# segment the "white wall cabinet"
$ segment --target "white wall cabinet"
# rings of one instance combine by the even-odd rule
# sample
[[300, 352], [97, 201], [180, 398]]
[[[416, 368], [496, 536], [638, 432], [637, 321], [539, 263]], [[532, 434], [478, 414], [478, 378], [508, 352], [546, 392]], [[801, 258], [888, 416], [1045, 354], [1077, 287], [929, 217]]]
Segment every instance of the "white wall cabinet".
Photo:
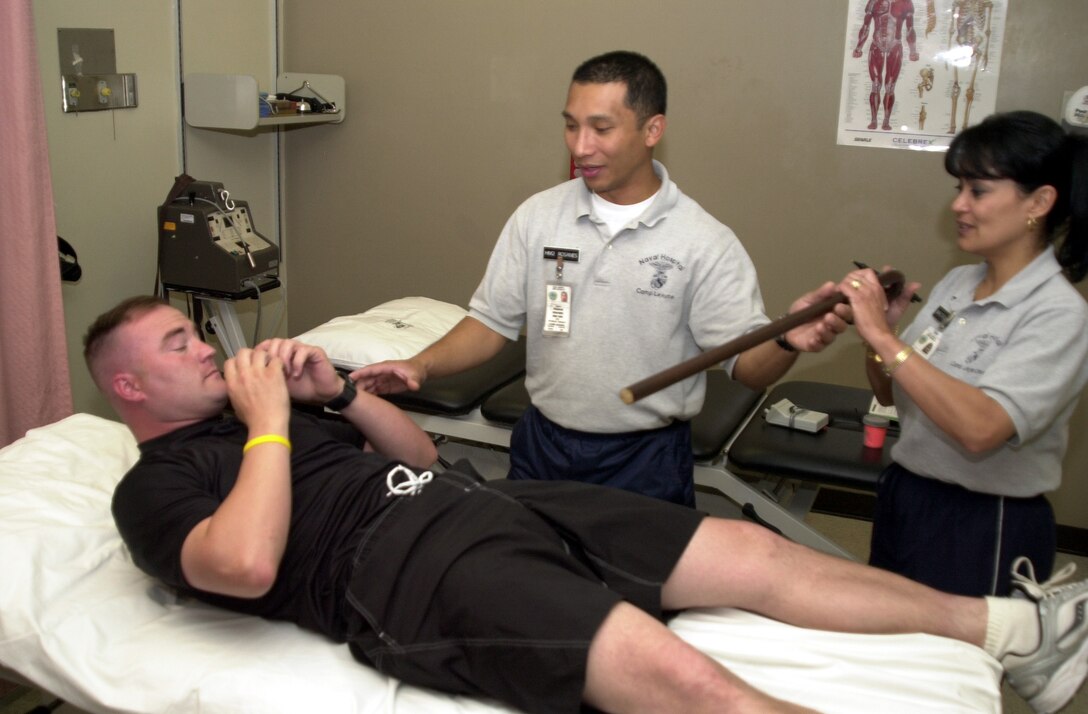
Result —
[[199, 128], [248, 131], [263, 127], [324, 123], [341, 123], [346, 115], [344, 79], [336, 75], [296, 73], [282, 73], [277, 78], [274, 93], [288, 93], [314, 97], [334, 104], [339, 110], [334, 113], [283, 114], [261, 118], [258, 81], [252, 75], [193, 73], [184, 76], [184, 112], [186, 124]]

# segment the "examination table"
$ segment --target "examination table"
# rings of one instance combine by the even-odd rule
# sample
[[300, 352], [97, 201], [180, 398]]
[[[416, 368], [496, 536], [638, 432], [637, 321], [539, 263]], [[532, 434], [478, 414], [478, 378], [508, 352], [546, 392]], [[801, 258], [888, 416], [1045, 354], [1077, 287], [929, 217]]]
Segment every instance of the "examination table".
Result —
[[[136, 443], [123, 424], [80, 413], [38, 429], [0, 451], [0, 675], [32, 683], [94, 714], [180, 712], [285, 714], [303, 711], [356, 713], [451, 714], [510, 712], [508, 708], [480, 699], [453, 696], [402, 684], [353, 661], [346, 648], [292, 625], [229, 612], [179, 596], [136, 569], [109, 515], [113, 487], [137, 457]], [[888, 714], [1000, 712], [1000, 666], [979, 649], [957, 641], [925, 635], [855, 635], [804, 630], [731, 608], [687, 611], [669, 621], [670, 629], [741, 677], [776, 696], [832, 714]], [[516, 411], [499, 412], [517, 386], [523, 358], [512, 343], [507, 370], [491, 365], [486, 387], [452, 401], [405, 404], [422, 427], [447, 439], [500, 455]], [[693, 423], [698, 453], [697, 483], [753, 504], [762, 518], [777, 519], [787, 536], [798, 521], [766, 496], [727, 470], [724, 456], [729, 436], [746, 420], [759, 395], [724, 399], [717, 388], [734, 389], [724, 374], [712, 375], [711, 403], [727, 402], [727, 408], [704, 410], [724, 423], [715, 425], [702, 415]], [[387, 333], [395, 348], [369, 336], [364, 341], [371, 360], [411, 355], [449, 329], [464, 313], [423, 299], [407, 299], [368, 316], [374, 332]], [[368, 332], [357, 320], [345, 319], [347, 343]], [[326, 335], [325, 348], [336, 357], [335, 335]], [[339, 356], [344, 366], [361, 355]], [[433, 323], [434, 313], [445, 311], [446, 318]], [[427, 391], [442, 387], [436, 379]]]

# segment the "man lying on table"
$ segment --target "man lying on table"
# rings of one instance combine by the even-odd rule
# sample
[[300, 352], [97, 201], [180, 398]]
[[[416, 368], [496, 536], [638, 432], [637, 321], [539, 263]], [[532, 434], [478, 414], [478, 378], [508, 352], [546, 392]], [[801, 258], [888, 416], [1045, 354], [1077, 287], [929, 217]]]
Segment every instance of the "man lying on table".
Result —
[[[1053, 712], [1069, 701], [1083, 682], [1088, 654], [1088, 581], [1060, 587], [1027, 583], [1029, 599], [969, 598], [944, 594], [883, 571], [812, 551], [747, 522], [705, 517], [697, 511], [612, 488], [570, 482], [484, 481], [465, 463], [438, 475], [423, 470], [437, 458], [429, 437], [391, 403], [359, 391], [338, 375], [321, 349], [289, 340], [271, 339], [226, 361], [223, 374], [189, 318], [155, 297], [130, 298], [96, 320], [85, 337], [85, 357], [95, 381], [140, 443], [141, 458], [117, 486], [112, 512], [138, 567], [168, 584], [214, 604], [263, 617], [290, 620], [349, 645], [354, 657], [406, 682], [451, 692], [489, 696], [530, 712], [577, 711], [583, 702], [606, 711], [809, 711], [756, 690], [672, 633], [662, 622], [664, 612], [694, 607], [734, 606], [802, 627], [861, 633], [929, 633], [973, 643], [1000, 661], [1011, 681], [1037, 712]], [[328, 422], [291, 410], [291, 399], [338, 410], [348, 424]]]

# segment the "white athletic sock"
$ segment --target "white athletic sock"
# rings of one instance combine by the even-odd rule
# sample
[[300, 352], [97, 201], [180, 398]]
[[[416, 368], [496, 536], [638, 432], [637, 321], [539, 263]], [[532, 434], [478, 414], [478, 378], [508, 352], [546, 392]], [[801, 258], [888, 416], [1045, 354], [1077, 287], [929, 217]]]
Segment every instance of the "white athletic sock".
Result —
[[1040, 623], [1036, 604], [1028, 599], [1012, 598], [985, 597], [988, 607], [988, 615], [984, 650], [1000, 662], [1008, 654], [1026, 655], [1035, 651], [1040, 643]]

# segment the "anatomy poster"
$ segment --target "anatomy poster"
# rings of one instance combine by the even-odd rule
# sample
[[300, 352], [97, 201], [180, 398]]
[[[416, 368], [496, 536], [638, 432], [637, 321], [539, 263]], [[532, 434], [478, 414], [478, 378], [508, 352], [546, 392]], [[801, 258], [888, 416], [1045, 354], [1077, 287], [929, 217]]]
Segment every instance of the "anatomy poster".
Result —
[[1012, 0], [850, 0], [847, 18], [838, 132], [838, 144], [857, 146], [943, 151], [957, 132], [994, 112], [1007, 5]]

